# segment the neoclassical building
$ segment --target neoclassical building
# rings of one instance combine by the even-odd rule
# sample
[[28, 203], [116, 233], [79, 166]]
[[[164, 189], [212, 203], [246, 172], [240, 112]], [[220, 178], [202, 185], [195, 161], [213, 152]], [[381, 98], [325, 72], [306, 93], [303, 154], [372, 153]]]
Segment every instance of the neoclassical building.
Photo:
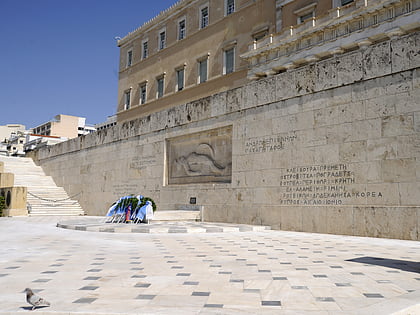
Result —
[[376, 1], [368, 0], [181, 0], [118, 41], [120, 52], [117, 122], [129, 121], [155, 112], [242, 86], [248, 82], [338, 54], [367, 46], [390, 37], [403, 34], [416, 27], [413, 13], [419, 5], [419, 0], [380, 0]]
[[248, 51], [250, 43], [276, 32], [276, 1], [258, 0], [181, 0], [117, 42], [120, 49], [120, 55], [117, 118], [118, 122], [134, 119], [162, 109], [185, 103], [243, 85], [247, 82], [247, 62], [238, 57]]

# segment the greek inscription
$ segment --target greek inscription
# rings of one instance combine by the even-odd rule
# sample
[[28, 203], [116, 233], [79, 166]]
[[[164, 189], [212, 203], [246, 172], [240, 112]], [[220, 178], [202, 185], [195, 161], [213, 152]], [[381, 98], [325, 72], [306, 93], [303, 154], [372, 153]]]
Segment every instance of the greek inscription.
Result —
[[280, 186], [284, 187], [282, 197], [279, 204], [286, 205], [339, 205], [344, 204], [348, 201], [355, 198], [382, 198], [383, 194], [379, 191], [355, 191], [348, 185], [357, 184], [355, 178], [354, 172], [348, 169], [348, 165], [344, 164], [329, 164], [327, 165], [316, 165], [287, 168], [281, 176]]
[[131, 194], [137, 194], [138, 192], [138, 184], [122, 183], [118, 184], [114, 184], [112, 188], [113, 188], [113, 195], [117, 197], [120, 197]]
[[136, 158], [133, 158], [130, 164], [130, 168], [133, 169], [144, 169], [151, 165], [155, 165], [156, 163], [156, 159], [153, 157], [146, 157], [142, 158], [138, 157], [134, 157]]
[[283, 135], [271, 136], [255, 138], [251, 138], [245, 141], [245, 154], [258, 153], [270, 152], [283, 150], [287, 143], [291, 143], [297, 139], [296, 134], [292, 133], [294, 134]]

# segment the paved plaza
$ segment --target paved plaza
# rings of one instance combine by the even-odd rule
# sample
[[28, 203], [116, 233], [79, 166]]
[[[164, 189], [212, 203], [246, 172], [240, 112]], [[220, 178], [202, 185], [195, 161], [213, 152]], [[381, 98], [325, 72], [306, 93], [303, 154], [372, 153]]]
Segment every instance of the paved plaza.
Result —
[[68, 218], [46, 217], [29, 217], [25, 218], [0, 218], [0, 314], [23, 314], [31, 311], [25, 300], [24, 288], [28, 287], [51, 303], [50, 307], [36, 309], [33, 314], [416, 314], [420, 314], [420, 242], [266, 230], [262, 227], [256, 228], [249, 226], [189, 222], [169, 223], [151, 223], [148, 228], [131, 225], [113, 227], [91, 217]]

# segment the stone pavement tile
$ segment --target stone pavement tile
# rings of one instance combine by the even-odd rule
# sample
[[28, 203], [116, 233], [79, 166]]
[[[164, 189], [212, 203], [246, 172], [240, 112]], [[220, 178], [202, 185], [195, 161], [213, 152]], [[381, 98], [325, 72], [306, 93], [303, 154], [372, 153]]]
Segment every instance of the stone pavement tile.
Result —
[[[143, 234], [87, 232], [59, 229], [45, 221], [41, 223], [29, 220], [9, 220], [0, 220], [0, 235], [4, 241], [0, 253], [0, 274], [8, 274], [0, 278], [0, 296], [9, 296], [6, 310], [17, 311], [26, 304], [22, 291], [27, 286], [31, 286], [54, 304], [47, 311], [105, 312], [109, 311], [135, 315], [139, 310], [151, 313], [166, 313], [176, 294], [183, 303], [179, 303], [175, 312], [182, 314], [201, 312], [205, 314], [212, 310], [220, 309], [203, 305], [222, 305], [223, 314], [236, 313], [242, 314], [271, 313], [274, 307], [283, 314], [349, 314], [361, 309], [372, 309], [388, 303], [397, 310], [415, 304], [419, 299], [412, 294], [420, 291], [420, 276], [416, 273], [400, 270], [390, 273], [387, 267], [347, 261], [347, 259], [368, 256], [420, 260], [420, 247], [417, 242], [397, 241], [278, 231], [192, 234]], [[96, 299], [90, 303], [71, 303], [82, 298]], [[32, 243], [30, 248], [22, 246], [28, 239]], [[232, 295], [234, 303], [227, 301], [222, 299]], [[98, 287], [94, 290], [79, 290], [84, 287]], [[41, 274], [45, 271], [58, 271], [54, 273]], [[97, 272], [87, 272], [92, 269], [102, 269]], [[151, 284], [136, 287], [138, 283]], [[198, 299], [208, 299], [197, 303]], [[343, 268], [330, 268], [339, 265]], [[120, 300], [127, 304], [120, 305]]]
[[219, 290], [219, 292], [212, 292], [208, 298], [207, 303], [212, 304], [222, 304], [226, 307], [231, 308], [238, 308], [245, 307], [243, 308], [252, 307], [261, 307], [261, 298], [257, 295], [249, 294], [245, 294], [241, 291], [234, 292], [225, 290]]

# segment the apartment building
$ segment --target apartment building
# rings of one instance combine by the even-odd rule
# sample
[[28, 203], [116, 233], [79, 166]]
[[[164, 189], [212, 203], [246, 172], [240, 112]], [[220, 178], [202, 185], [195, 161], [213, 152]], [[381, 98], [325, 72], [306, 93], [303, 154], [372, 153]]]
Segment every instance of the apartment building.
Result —
[[53, 119], [38, 126], [34, 128], [32, 128], [32, 132], [37, 135], [53, 136], [60, 137], [64, 137], [70, 139], [96, 131], [94, 127], [86, 124], [86, 118], [82, 117], [72, 116], [59, 114], [61, 115], [56, 115]]
[[249, 44], [276, 31], [276, 1], [258, 0], [181, 0], [117, 42], [120, 49], [120, 62], [117, 115], [118, 122], [131, 120], [165, 108], [181, 104], [240, 86], [247, 82], [247, 63], [238, 56], [248, 51]]

